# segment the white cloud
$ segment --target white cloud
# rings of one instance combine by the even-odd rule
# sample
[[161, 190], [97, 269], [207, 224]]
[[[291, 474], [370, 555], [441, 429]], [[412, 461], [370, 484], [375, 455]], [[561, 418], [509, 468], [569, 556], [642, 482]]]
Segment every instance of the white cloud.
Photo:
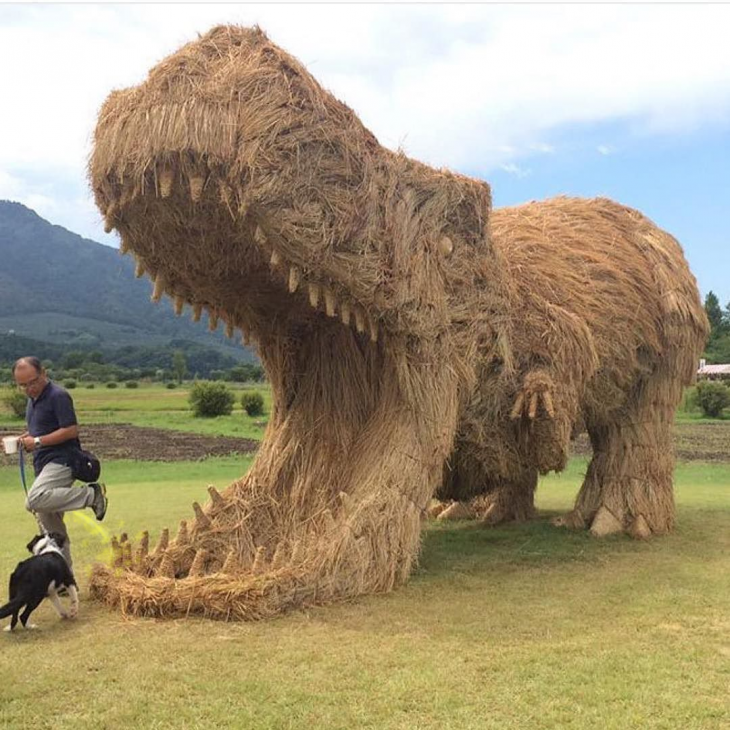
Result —
[[499, 167], [504, 171], [520, 179], [528, 176], [531, 174], [531, 170], [523, 168], [514, 163], [502, 163]]
[[407, 153], [436, 165], [481, 172], [517, 164], [531, 155], [556, 153], [550, 138], [568, 125], [627, 121], [645, 134], [672, 133], [730, 121], [730, 66], [727, 62], [727, 29], [730, 25], [730, 6], [708, 5], [615, 6], [537, 5], [504, 6], [386, 5], [7, 5], [0, 8], [0, 170], [23, 182], [24, 195], [52, 196], [65, 217], [84, 221], [83, 233], [103, 237], [85, 186], [85, 167], [98, 108], [111, 89], [141, 82], [151, 65], [217, 22], [259, 23], [275, 41], [301, 59], [324, 85], [348, 103], [387, 146], [403, 146]]
[[598, 145], [596, 149], [598, 153], [604, 156], [607, 156], [613, 153], [613, 148], [607, 145], [602, 144]]

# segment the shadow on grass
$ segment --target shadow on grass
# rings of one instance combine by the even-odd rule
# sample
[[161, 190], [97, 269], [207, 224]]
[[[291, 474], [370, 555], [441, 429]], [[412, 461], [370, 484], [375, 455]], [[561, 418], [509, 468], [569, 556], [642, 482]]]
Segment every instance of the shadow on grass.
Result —
[[729, 516], [726, 511], [714, 512], [708, 510], [683, 508], [679, 511], [677, 527], [671, 534], [646, 541], [637, 541], [624, 534], [597, 539], [586, 530], [577, 531], [551, 526], [550, 521], [559, 511], [541, 511], [538, 517], [528, 522], [494, 527], [484, 527], [472, 521], [449, 523], [430, 522], [425, 530], [419, 566], [413, 577], [420, 578], [435, 578], [451, 572], [472, 573], [510, 572], [514, 569], [559, 567], [569, 563], [597, 564], [617, 556], [661, 553], [688, 557], [693, 555], [706, 558], [719, 557], [728, 550], [727, 540], [722, 537]]

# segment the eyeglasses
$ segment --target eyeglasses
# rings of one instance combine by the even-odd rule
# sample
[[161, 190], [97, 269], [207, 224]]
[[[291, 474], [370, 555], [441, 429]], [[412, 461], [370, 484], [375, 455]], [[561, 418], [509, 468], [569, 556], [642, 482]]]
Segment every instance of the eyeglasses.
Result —
[[38, 376], [31, 380], [26, 383], [18, 383], [17, 386], [20, 389], [26, 390], [34, 385], [40, 380], [42, 376], [38, 374]]

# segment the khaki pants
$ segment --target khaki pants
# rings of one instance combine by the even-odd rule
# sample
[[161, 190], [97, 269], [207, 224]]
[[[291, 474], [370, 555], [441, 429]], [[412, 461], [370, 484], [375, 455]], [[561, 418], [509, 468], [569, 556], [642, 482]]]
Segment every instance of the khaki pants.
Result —
[[62, 551], [70, 568], [72, 565], [70, 542], [63, 516], [64, 512], [83, 509], [91, 505], [94, 498], [94, 491], [90, 486], [72, 487], [74, 481], [71, 468], [62, 464], [50, 463], [44, 467], [31, 486], [26, 502], [26, 509], [35, 512], [43, 528], [48, 532], [56, 532], [65, 536], [66, 541]]

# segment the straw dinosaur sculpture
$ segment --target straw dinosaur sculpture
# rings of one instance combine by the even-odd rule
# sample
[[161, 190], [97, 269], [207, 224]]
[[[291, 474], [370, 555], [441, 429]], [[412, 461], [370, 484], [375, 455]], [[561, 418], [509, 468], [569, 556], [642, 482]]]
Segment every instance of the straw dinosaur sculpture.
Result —
[[300, 64], [255, 29], [219, 26], [158, 64], [140, 86], [110, 94], [99, 116], [89, 174], [95, 197], [107, 224], [154, 282], [153, 300], [170, 295], [179, 314], [189, 304], [194, 316], [255, 342], [272, 386], [273, 406], [264, 440], [250, 472], [221, 492], [210, 486], [210, 500], [171, 538], [165, 529], [152, 552], [145, 534], [134, 551], [129, 540], [114, 541], [114, 565], [94, 567], [92, 594], [128, 613], [147, 615], [201, 614], [221, 618], [264, 618], [291, 607], [390, 590], [407, 579], [418, 553], [422, 520], [432, 497], [462, 501], [465, 510], [492, 522], [529, 516], [538, 472], [564, 468], [572, 428], [583, 421], [596, 450], [574, 511], [564, 522], [604, 532], [622, 529], [640, 537], [667, 532], [674, 522], [670, 422], [683, 385], [691, 380], [707, 327], [695, 284], [676, 241], [638, 213], [607, 200], [560, 199], [492, 212], [488, 184], [432, 168], [382, 148], [351, 110], [324, 91]]

